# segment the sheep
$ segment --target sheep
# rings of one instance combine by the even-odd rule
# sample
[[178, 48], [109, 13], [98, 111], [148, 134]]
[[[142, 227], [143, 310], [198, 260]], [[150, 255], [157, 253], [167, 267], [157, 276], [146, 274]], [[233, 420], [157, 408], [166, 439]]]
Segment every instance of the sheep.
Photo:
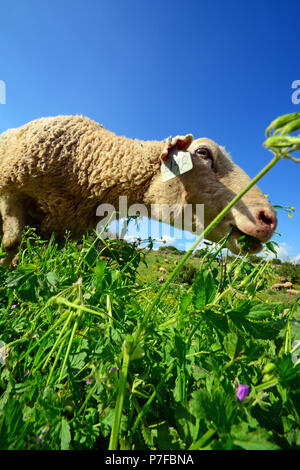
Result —
[[300, 290], [292, 289], [287, 289], [287, 293], [294, 295], [300, 295]]
[[[186, 203], [193, 206], [192, 231], [200, 224], [195, 211], [196, 204], [204, 204], [204, 225], [207, 225], [251, 180], [242, 169], [234, 163], [224, 147], [205, 137], [194, 139], [192, 135], [176, 136], [166, 141], [144, 141], [118, 136], [87, 117], [62, 115], [37, 119], [15, 129], [9, 129], [0, 135], [0, 210], [3, 236], [2, 245], [7, 254], [1, 264], [9, 265], [18, 249], [25, 224], [37, 228], [45, 238], [55, 231], [57, 238], [63, 237], [67, 229], [73, 238], [77, 238], [87, 231], [95, 228], [99, 219], [95, 212], [100, 203], [109, 203], [118, 209], [118, 200], [121, 195], [127, 196], [129, 206], [134, 203], [144, 204], [149, 209], [157, 207], [150, 217], [163, 221], [167, 220], [163, 208], [175, 204], [182, 212]], [[242, 198], [210, 233], [207, 238], [216, 242], [234, 228], [227, 247], [235, 254], [240, 250], [239, 238], [244, 234], [253, 235], [257, 240], [249, 252], [254, 253], [260, 251], [263, 243], [272, 236], [277, 223], [274, 209], [256, 185]], [[166, 182], [162, 182], [161, 171], [162, 162], [168, 159], [174, 149], [179, 149], [190, 153], [193, 166], [191, 170], [177, 176]], [[168, 222], [175, 225], [175, 216], [168, 214]]]
[[273, 284], [271, 287], [271, 289], [276, 290], [282, 290], [284, 288], [284, 284], [280, 283], [276, 283], [277, 284]]
[[277, 283], [279, 284], [273, 284], [271, 287], [271, 289], [277, 290], [281, 290], [285, 288], [285, 284], [281, 283]]
[[164, 267], [160, 267], [159, 270], [159, 272], [164, 273], [168, 272], [167, 271]]
[[292, 288], [293, 284], [290, 282], [287, 282], [283, 283], [277, 283], [272, 285], [271, 288], [271, 289], [278, 290], [287, 289]]

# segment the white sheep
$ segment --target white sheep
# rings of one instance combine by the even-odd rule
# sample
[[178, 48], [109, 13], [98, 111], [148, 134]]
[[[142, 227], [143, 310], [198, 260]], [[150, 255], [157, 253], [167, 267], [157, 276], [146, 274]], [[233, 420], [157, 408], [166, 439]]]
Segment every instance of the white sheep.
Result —
[[167, 271], [164, 267], [159, 267], [159, 272], [164, 273], [168, 272]]
[[[196, 204], [205, 204], [204, 221], [206, 226], [250, 180], [243, 170], [234, 163], [224, 148], [207, 138], [193, 139], [191, 135], [177, 136], [168, 142], [162, 141], [140, 141], [117, 136], [99, 124], [83, 116], [58, 116], [38, 119], [15, 129], [8, 130], [0, 136], [0, 211], [2, 220], [3, 246], [8, 255], [5, 259], [6, 264], [10, 263], [20, 243], [23, 228], [27, 224], [38, 227], [43, 235], [47, 236], [53, 232], [62, 237], [67, 229], [76, 238], [89, 229], [95, 229], [97, 222], [96, 209], [100, 203], [110, 203], [117, 208], [119, 196], [127, 196], [128, 204], [141, 203], [151, 210], [151, 205], [176, 205], [183, 210], [185, 204], [193, 204], [193, 231], [199, 223], [194, 208]], [[256, 185], [242, 198], [210, 233], [208, 238], [214, 242], [226, 235], [231, 227], [235, 228], [228, 245], [232, 252], [239, 252], [238, 238], [244, 233], [251, 235], [264, 242], [271, 237], [276, 226], [275, 211]], [[161, 171], [162, 160], [170, 159], [170, 151], [176, 147], [190, 152], [193, 168], [166, 182], [162, 182]], [[164, 221], [164, 211], [159, 209], [157, 213], [151, 213], [152, 217]], [[255, 253], [262, 248], [259, 241], [251, 250]], [[170, 224], [175, 223], [171, 217]]]

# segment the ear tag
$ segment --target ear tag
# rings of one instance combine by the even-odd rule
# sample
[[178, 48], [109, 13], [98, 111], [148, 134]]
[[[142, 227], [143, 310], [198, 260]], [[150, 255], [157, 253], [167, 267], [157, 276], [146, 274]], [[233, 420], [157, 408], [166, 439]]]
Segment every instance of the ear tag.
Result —
[[192, 160], [190, 152], [178, 150], [172, 151], [164, 163], [162, 160], [161, 168], [162, 182], [165, 182], [191, 170], [193, 166]]

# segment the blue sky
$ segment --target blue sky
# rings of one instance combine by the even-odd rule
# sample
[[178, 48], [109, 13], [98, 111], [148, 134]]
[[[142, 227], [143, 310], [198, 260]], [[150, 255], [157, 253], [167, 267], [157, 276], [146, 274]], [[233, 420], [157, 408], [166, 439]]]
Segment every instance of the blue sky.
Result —
[[[0, 79], [6, 83], [6, 104], [0, 104], [0, 132], [40, 117], [61, 114], [82, 114], [94, 119], [118, 134], [141, 139], [163, 139], [170, 135], [192, 133], [195, 137], [206, 136], [227, 147], [233, 158], [250, 176], [254, 176], [271, 159], [271, 154], [262, 147], [265, 129], [271, 120], [282, 114], [300, 111], [300, 106], [292, 103], [292, 82], [300, 79], [300, 32], [299, 23], [300, 5], [298, 0], [289, 0], [285, 2], [266, 0], [261, 1], [215, 0], [211, 2], [199, 0], [153, 0], [149, 2], [138, 0], [0, 0]], [[274, 204], [294, 206], [296, 211], [291, 220], [285, 212], [278, 212], [280, 237], [275, 235], [274, 240], [281, 244], [281, 255], [293, 258], [300, 254], [300, 164], [282, 160], [258, 185]]]

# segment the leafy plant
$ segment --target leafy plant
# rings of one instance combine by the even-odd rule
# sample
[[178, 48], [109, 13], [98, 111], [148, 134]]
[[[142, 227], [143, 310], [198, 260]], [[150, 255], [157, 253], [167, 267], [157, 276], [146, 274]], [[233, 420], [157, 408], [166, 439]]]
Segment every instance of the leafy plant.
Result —
[[[0, 449], [151, 449], [155, 450], [206, 449], [300, 449], [300, 367], [298, 351], [300, 313], [299, 296], [287, 306], [264, 297], [271, 272], [270, 262], [265, 259], [252, 259], [242, 252], [237, 257], [221, 256], [227, 239], [203, 251], [195, 272], [189, 271], [189, 282], [183, 284], [179, 276], [190, 270], [188, 261], [201, 240], [184, 254], [164, 284], [157, 289], [157, 283], [144, 283], [139, 274], [140, 265], [149, 261], [152, 253], [117, 240], [106, 240], [103, 245], [96, 236], [87, 236], [78, 244], [67, 239], [60, 246], [53, 238], [46, 243], [29, 229], [25, 234], [19, 263], [13, 271], [0, 269]], [[203, 238], [247, 190], [252, 182], [218, 217], [205, 231]], [[292, 146], [275, 147], [276, 161], [288, 150], [289, 154], [296, 149], [294, 139]], [[253, 181], [258, 181], [276, 162], [272, 161]], [[277, 122], [273, 129], [281, 129]]]

